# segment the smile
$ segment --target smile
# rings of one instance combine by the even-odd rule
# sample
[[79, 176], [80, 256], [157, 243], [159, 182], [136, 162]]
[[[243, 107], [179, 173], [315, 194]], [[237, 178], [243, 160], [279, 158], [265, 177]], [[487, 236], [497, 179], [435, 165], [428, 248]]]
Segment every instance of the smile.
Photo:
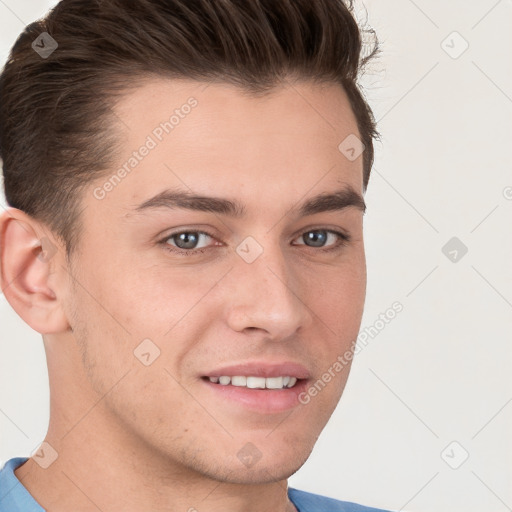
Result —
[[292, 388], [297, 382], [297, 378], [288, 376], [269, 377], [251, 376], [222, 376], [216, 377], [208, 377], [210, 382], [226, 386], [228, 385], [240, 387], [245, 387], [251, 389], [277, 389]]

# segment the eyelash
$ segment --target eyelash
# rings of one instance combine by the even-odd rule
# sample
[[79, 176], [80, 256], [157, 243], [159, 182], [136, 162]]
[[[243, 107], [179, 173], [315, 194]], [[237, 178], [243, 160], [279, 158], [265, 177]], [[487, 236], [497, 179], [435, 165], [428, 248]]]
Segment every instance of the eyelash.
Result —
[[[215, 237], [206, 231], [196, 230], [182, 230], [170, 234], [158, 242], [163, 245], [164, 249], [174, 254], [177, 254], [181, 256], [192, 256], [204, 253], [206, 251], [212, 248], [212, 246], [210, 246], [198, 249], [192, 249], [186, 250], [177, 248], [168, 244], [167, 241], [178, 235], [186, 233], [192, 233], [201, 235], [205, 235], [215, 240]], [[327, 233], [333, 234], [338, 237], [338, 242], [326, 248], [321, 247], [317, 248], [308, 246], [305, 244], [299, 244], [309, 248], [310, 249], [316, 249], [324, 253], [327, 253], [340, 250], [344, 247], [351, 241], [351, 237], [347, 234], [337, 231], [329, 229], [316, 228], [303, 232], [300, 236], [309, 233], [323, 231]]]

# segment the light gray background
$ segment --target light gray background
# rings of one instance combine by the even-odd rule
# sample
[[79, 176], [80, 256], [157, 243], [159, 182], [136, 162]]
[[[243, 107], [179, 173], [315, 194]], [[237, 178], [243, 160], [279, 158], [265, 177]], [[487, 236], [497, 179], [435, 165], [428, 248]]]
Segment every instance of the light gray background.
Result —
[[[384, 139], [376, 147], [376, 161], [366, 198], [368, 209], [365, 222], [368, 268], [368, 292], [362, 330], [372, 325], [397, 300], [404, 309], [363, 347], [356, 358], [344, 396], [305, 466], [289, 480], [290, 486], [368, 505], [413, 512], [503, 512], [512, 510], [512, 385], [509, 377], [512, 360], [512, 161], [510, 149], [512, 129], [512, 2], [508, 0], [455, 1], [429, 0], [366, 0], [360, 13], [378, 33], [383, 52], [362, 81]], [[16, 316], [2, 296], [0, 300], [0, 460], [30, 454], [43, 440], [48, 423], [48, 383], [42, 339]], [[2, 64], [21, 29], [57, 2], [0, 0], [0, 60]], [[469, 249], [463, 257], [460, 249], [446, 256], [441, 249], [454, 236]]]

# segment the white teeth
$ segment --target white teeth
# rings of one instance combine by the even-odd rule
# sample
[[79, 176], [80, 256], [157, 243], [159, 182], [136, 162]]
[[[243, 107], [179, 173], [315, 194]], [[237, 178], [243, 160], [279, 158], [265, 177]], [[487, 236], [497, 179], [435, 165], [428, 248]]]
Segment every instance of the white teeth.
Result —
[[246, 387], [252, 389], [274, 389], [291, 388], [296, 384], [297, 378], [288, 376], [268, 377], [269, 378], [254, 376], [222, 376], [218, 377], [209, 377], [210, 382], [215, 383], [219, 383], [222, 385], [230, 385], [241, 387]]
[[267, 388], [272, 389], [279, 389], [283, 388], [283, 377], [275, 377], [273, 378], [266, 378], [266, 382], [265, 384]]
[[231, 384], [235, 386], [246, 386], [247, 382], [247, 378], [244, 376], [235, 376], [231, 377]]
[[265, 389], [266, 385], [266, 381], [265, 377], [254, 377], [251, 376], [247, 377], [247, 387], [252, 389], [257, 388]]

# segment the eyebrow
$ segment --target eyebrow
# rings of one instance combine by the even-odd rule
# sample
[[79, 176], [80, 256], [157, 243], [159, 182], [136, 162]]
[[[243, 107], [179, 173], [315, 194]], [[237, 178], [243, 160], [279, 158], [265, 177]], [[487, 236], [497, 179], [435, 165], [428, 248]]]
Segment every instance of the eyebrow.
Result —
[[[173, 209], [184, 209], [216, 213], [236, 218], [241, 218], [245, 216], [246, 210], [243, 204], [235, 199], [231, 199], [199, 195], [193, 193], [189, 191], [176, 189], [166, 189], [137, 206], [134, 210], [139, 213], [148, 210], [164, 208]], [[322, 193], [308, 199], [298, 207], [294, 207], [291, 211], [298, 211], [298, 216], [307, 216], [330, 211], [340, 211], [350, 207], [355, 207], [365, 213], [366, 205], [362, 196], [350, 185], [343, 188], [329, 193]]]

